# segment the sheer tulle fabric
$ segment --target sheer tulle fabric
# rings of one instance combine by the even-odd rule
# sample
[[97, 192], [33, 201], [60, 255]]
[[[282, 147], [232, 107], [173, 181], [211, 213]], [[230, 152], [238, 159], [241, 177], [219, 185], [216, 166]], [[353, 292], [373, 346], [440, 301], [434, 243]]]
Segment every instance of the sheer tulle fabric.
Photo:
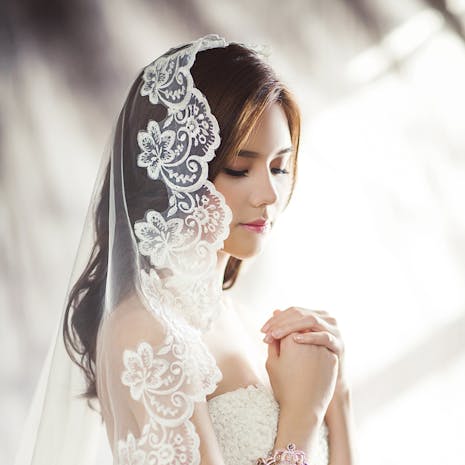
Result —
[[191, 420], [196, 402], [204, 402], [207, 395], [213, 392], [222, 375], [206, 349], [197, 331], [183, 322], [171, 322], [168, 329], [135, 298], [123, 303], [107, 317], [100, 331], [97, 365], [99, 398], [106, 425], [108, 437], [112, 446], [116, 464], [144, 463], [189, 464], [200, 463], [198, 434]]
[[[110, 219], [114, 208], [114, 242], [109, 246], [114, 252], [111, 264], [113, 291], [107, 300], [108, 310], [103, 318], [98, 337], [96, 368], [98, 394], [114, 456], [118, 464], [148, 463], [200, 464], [199, 437], [191, 420], [196, 402], [204, 402], [221, 378], [221, 373], [202, 340], [201, 333], [208, 328], [220, 308], [221, 286], [215, 273], [216, 255], [228, 233], [231, 214], [221, 195], [208, 180], [208, 164], [220, 143], [219, 128], [206, 99], [195, 87], [189, 70], [198, 51], [227, 44], [221, 39], [211, 36], [172, 51], [145, 68], [138, 95], [149, 98], [151, 104], [163, 107], [163, 118], [150, 120], [137, 132], [137, 170], [142, 170], [149, 180], [155, 181], [153, 190], [162, 189], [167, 202], [163, 208], [148, 208], [143, 217], [132, 222], [126, 199], [128, 190], [124, 177], [128, 171], [124, 164], [127, 157], [125, 140], [121, 141], [122, 155], [115, 153], [112, 165], [113, 197], [110, 201]], [[131, 114], [122, 113], [120, 135], [125, 136], [126, 118], [131, 119]], [[133, 282], [126, 293], [122, 277]], [[121, 256], [121, 251], [133, 251], [133, 256]], [[128, 220], [119, 224], [120, 217]]]
[[[108, 260], [102, 315], [97, 337], [95, 368], [98, 401], [93, 403], [100, 414], [90, 409], [85, 400], [78, 397], [85, 389], [83, 375], [66, 354], [61, 334], [62, 320], [43, 371], [16, 464], [53, 465], [86, 465], [94, 463], [99, 441], [106, 440], [100, 433], [105, 427], [115, 465], [176, 465], [200, 463], [200, 438], [205, 428], [211, 428], [205, 396], [213, 393], [222, 375], [201, 336], [222, 309], [221, 286], [215, 271], [217, 254], [229, 232], [231, 213], [222, 196], [208, 179], [208, 165], [220, 143], [218, 124], [203, 94], [196, 87], [189, 70], [198, 52], [228, 45], [224, 39], [211, 35], [169, 51], [146, 67], [133, 85], [117, 121], [111, 142], [101, 165], [71, 281], [75, 283], [93, 252], [93, 243], [98, 225], [94, 223], [95, 212], [102, 206], [101, 189], [106, 186], [109, 192], [105, 222], [108, 226]], [[141, 121], [137, 110], [142, 104], [150, 106], [151, 119]]]
[[[97, 210], [102, 208], [102, 187], [110, 192], [103, 222], [108, 225], [108, 259], [102, 317], [98, 333], [95, 366], [98, 401], [93, 404], [101, 411], [116, 464], [167, 463], [199, 464], [199, 437], [191, 420], [196, 403], [202, 402], [215, 388], [222, 375], [201, 337], [220, 309], [221, 284], [215, 273], [216, 255], [228, 233], [231, 214], [221, 195], [208, 180], [208, 163], [214, 156], [220, 141], [218, 124], [203, 94], [195, 87], [190, 70], [198, 51], [227, 46], [225, 39], [211, 35], [167, 52], [145, 68], [134, 84], [119, 116], [110, 145], [101, 165], [71, 281], [75, 282], [84, 269], [89, 257], [96, 253], [93, 245], [99, 223], [93, 221]], [[61, 335], [62, 320], [38, 386], [17, 463], [52, 464], [91, 463], [101, 428], [100, 416], [89, 408], [86, 401], [77, 397], [85, 388], [84, 378], [66, 354]], [[139, 108], [143, 104], [151, 106], [148, 119], [141, 121]]]

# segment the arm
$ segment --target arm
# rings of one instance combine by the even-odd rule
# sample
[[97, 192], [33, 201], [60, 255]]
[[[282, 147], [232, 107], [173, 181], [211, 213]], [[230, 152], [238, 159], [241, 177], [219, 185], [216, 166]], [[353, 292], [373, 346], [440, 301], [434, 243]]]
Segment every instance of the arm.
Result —
[[321, 420], [318, 419], [316, 415], [311, 415], [303, 416], [300, 412], [292, 413], [291, 411], [281, 410], [279, 418], [278, 429], [274, 449], [285, 449], [289, 443], [294, 443], [298, 449], [304, 451], [307, 457], [311, 457], [312, 451], [317, 447], [318, 431], [321, 425]]
[[329, 451], [330, 465], [355, 465], [354, 432], [351, 395], [349, 388], [341, 388], [336, 390], [327, 410], [325, 418], [328, 427]]
[[[99, 347], [96, 368], [98, 382], [97, 388], [114, 460], [114, 465], [124, 465], [142, 463], [186, 463], [194, 465], [225, 465], [214, 431], [205, 397], [216, 385], [219, 372], [211, 358], [211, 367], [207, 362], [202, 373], [195, 366], [196, 360], [188, 358], [193, 348], [178, 336], [168, 337], [164, 327], [150, 314], [144, 310], [138, 313], [114, 315], [104, 323], [104, 327], [99, 335]], [[203, 359], [202, 347], [195, 347], [197, 357]]]
[[352, 416], [350, 391], [344, 379], [344, 346], [340, 332], [338, 328], [336, 319], [326, 311], [305, 309], [298, 307], [291, 307], [283, 312], [276, 310], [271, 318], [266, 322], [261, 331], [267, 333], [265, 343], [286, 337], [294, 331], [298, 332], [299, 343], [324, 346], [339, 356], [339, 367], [335, 389], [325, 414], [325, 418], [328, 428], [330, 465], [355, 465], [354, 438], [354, 433]]
[[[328, 429], [329, 455], [329, 465], [353, 465], [356, 463], [353, 439], [353, 424], [351, 400], [351, 394], [349, 389], [341, 389], [336, 391], [328, 407], [325, 418]], [[312, 452], [317, 447], [318, 435], [318, 431], [321, 426], [321, 422], [316, 415], [311, 415], [303, 416], [297, 412], [294, 414], [288, 411], [282, 411], [280, 414], [277, 436], [275, 444], [275, 449], [283, 449], [291, 442], [296, 445], [298, 449], [303, 450], [308, 458], [312, 458]]]

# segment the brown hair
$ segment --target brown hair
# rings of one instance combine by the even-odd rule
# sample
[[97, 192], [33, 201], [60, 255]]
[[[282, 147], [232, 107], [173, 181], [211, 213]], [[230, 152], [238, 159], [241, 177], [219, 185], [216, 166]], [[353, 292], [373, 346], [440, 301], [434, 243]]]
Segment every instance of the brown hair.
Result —
[[[291, 168], [292, 180], [291, 195], [295, 183], [300, 132], [300, 115], [298, 107], [292, 95], [276, 76], [272, 68], [254, 52], [236, 43], [226, 47], [207, 50], [198, 53], [191, 70], [195, 85], [206, 97], [220, 128], [221, 143], [214, 158], [209, 162], [209, 178], [212, 182], [230, 159], [236, 155], [265, 109], [270, 105], [277, 102], [281, 104], [287, 117], [294, 151]], [[87, 265], [71, 290], [66, 304], [63, 334], [66, 348], [71, 358], [84, 372], [87, 382], [87, 390], [83, 395], [89, 399], [96, 397], [95, 368], [97, 333], [103, 315], [109, 251], [109, 227], [110, 171], [112, 167], [108, 162], [94, 215], [95, 239]], [[151, 119], [159, 121], [167, 114], [163, 106], [151, 104], [147, 97], [140, 96], [139, 91], [142, 80], [142, 71], [133, 84], [118, 119], [113, 145], [113, 153], [121, 153], [123, 164], [121, 176], [124, 180], [124, 193], [127, 204], [127, 211], [132, 225], [143, 216], [148, 207], [163, 212], [167, 207], [166, 192], [163, 187], [154, 191], [154, 181], [148, 178], [146, 171], [136, 166], [137, 134]], [[231, 256], [226, 267], [222, 289], [229, 289], [235, 284], [242, 261]], [[118, 250], [118, 266], [129, 270], [133, 265], [129, 251]], [[124, 289], [118, 289], [118, 296], [121, 300], [131, 289], [131, 283]], [[114, 173], [118, 174], [119, 167], [113, 166]]]

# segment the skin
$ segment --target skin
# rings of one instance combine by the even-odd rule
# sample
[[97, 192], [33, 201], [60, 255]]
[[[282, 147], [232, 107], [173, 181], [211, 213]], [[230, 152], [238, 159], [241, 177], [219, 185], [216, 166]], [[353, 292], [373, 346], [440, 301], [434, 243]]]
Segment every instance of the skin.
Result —
[[[220, 266], [224, 267], [230, 255], [242, 259], [253, 257], [261, 252], [270, 232], [259, 233], [248, 230], [242, 226], [259, 218], [269, 218], [272, 227], [281, 213], [290, 190], [291, 180], [288, 170], [292, 149], [291, 137], [286, 116], [280, 105], [276, 103], [266, 109], [238, 156], [220, 172], [214, 182], [216, 189], [222, 193], [233, 215], [230, 227], [230, 233], [219, 256]], [[299, 307], [291, 307], [283, 311], [277, 309], [261, 328], [266, 335], [263, 342], [269, 343], [275, 340], [280, 340], [292, 333], [301, 333], [294, 335], [294, 340], [299, 343], [325, 346], [339, 357], [338, 389], [346, 391], [347, 387], [343, 374], [344, 345], [335, 319], [328, 312], [321, 310], [312, 310]]]
[[324, 346], [339, 356], [339, 368], [336, 388], [339, 390], [347, 390], [348, 386], [343, 374], [344, 356], [344, 346], [340, 331], [337, 325], [337, 320], [324, 310], [314, 310], [297, 307], [291, 307], [283, 311], [279, 310], [275, 310], [272, 317], [262, 326], [261, 331], [265, 333], [264, 342], [271, 343], [274, 339], [279, 340], [293, 333], [293, 337], [296, 342], [304, 344], [312, 344]]
[[272, 104], [264, 113], [238, 155], [223, 171], [219, 173], [214, 182], [216, 189], [221, 192], [232, 211], [233, 217], [230, 226], [230, 233], [224, 244], [223, 259], [230, 255], [242, 259], [250, 258], [260, 253], [269, 233], [261, 233], [251, 232], [241, 225], [262, 218], [268, 219], [272, 227], [283, 208], [290, 191], [291, 178], [288, 172], [288, 166], [292, 152], [292, 144], [286, 117], [284, 112], [279, 104]]
[[[233, 214], [229, 237], [225, 240], [223, 249], [218, 254], [218, 272], [222, 279], [229, 256], [245, 259], [255, 256], [262, 251], [269, 233], [283, 209], [290, 192], [291, 178], [289, 172], [289, 164], [292, 153], [292, 145], [287, 118], [280, 105], [276, 102], [266, 110], [244, 144], [240, 153], [218, 175], [214, 182], [216, 189], [222, 193]], [[279, 347], [281, 343], [288, 347], [293, 342], [298, 344], [325, 347], [338, 357], [337, 376], [333, 395], [326, 412], [325, 418], [329, 431], [331, 465], [350, 465], [355, 463], [352, 441], [351, 404], [350, 391], [344, 375], [344, 346], [336, 319], [324, 310], [313, 310], [300, 307], [291, 307], [284, 310], [275, 310], [270, 318], [266, 321], [261, 330], [265, 335], [264, 342], [269, 344], [269, 359], [277, 360], [280, 351]], [[270, 221], [270, 227], [266, 232], [260, 233], [248, 230], [243, 225], [261, 218]], [[278, 434], [277, 443], [287, 444], [287, 431], [294, 431], [296, 416], [286, 425], [282, 425], [282, 436]], [[286, 365], [282, 362], [281, 369]]]

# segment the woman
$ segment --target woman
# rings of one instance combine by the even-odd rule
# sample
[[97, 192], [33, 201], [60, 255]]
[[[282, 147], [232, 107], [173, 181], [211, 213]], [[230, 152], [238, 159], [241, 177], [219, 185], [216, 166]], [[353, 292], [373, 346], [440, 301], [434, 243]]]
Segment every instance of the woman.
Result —
[[209, 464], [288, 463], [328, 464], [328, 441], [331, 465], [352, 463], [350, 438], [348, 390], [342, 374], [343, 345], [335, 321], [326, 312], [295, 308], [275, 312], [262, 328], [268, 348], [269, 384], [253, 369], [253, 355], [243, 349], [244, 333], [234, 307], [223, 291], [234, 286], [242, 261], [259, 253], [270, 230], [290, 198], [296, 173], [300, 125], [298, 106], [257, 51], [212, 35], [169, 51], [145, 68], [134, 82], [118, 119], [109, 158], [104, 161], [102, 181], [98, 182], [88, 224], [91, 248], [90, 259], [84, 244], [79, 256], [89, 258], [82, 270], [77, 263], [77, 279], [70, 292], [64, 315], [63, 334], [68, 354], [86, 377], [85, 399], [101, 414], [116, 464]]

